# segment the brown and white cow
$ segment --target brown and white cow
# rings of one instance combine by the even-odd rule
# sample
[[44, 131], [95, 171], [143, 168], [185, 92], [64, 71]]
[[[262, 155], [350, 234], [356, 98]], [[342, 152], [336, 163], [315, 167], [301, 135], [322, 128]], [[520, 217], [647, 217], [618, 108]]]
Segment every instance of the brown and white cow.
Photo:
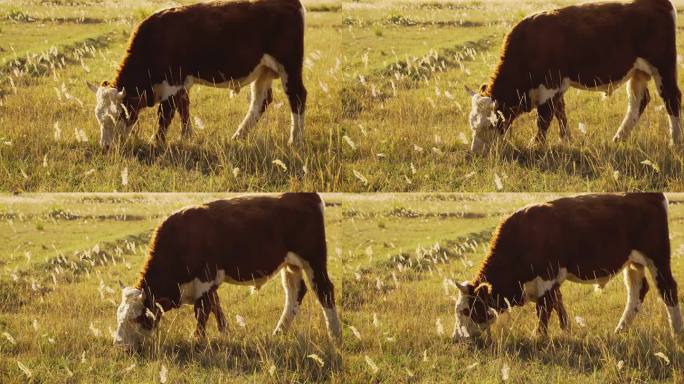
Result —
[[565, 114], [563, 95], [570, 87], [604, 91], [608, 94], [623, 82], [627, 80], [628, 110], [613, 140], [617, 142], [625, 140], [636, 124], [650, 100], [647, 84], [653, 77], [658, 92], [664, 102], [669, 118], [671, 144], [681, 142], [681, 124], [680, 119], [681, 93], [677, 84], [677, 58], [675, 42], [676, 24], [676, 11], [669, 0], [635, 0], [629, 3], [593, 3], [568, 7], [529, 16], [516, 25], [505, 38], [499, 63], [488, 84], [483, 85], [478, 92], [467, 90], [472, 100], [472, 109], [468, 120], [473, 133], [471, 151], [484, 154], [494, 139], [504, 134], [518, 115], [536, 108], [538, 113], [536, 142], [544, 142], [547, 130], [554, 116], [559, 120], [561, 138], [569, 139], [570, 135]]
[[291, 107], [292, 117], [290, 144], [302, 139], [307, 92], [302, 81], [304, 21], [305, 10], [298, 0], [259, 0], [255, 1], [217, 1], [170, 8], [158, 12], [145, 19], [132, 34], [123, 60], [113, 82], [104, 82], [99, 86], [87, 84], [96, 95], [95, 113], [101, 129], [100, 144], [107, 149], [118, 134], [126, 137], [136, 122], [141, 109], [160, 103], [158, 110], [159, 127], [156, 136], [156, 144], [165, 143], [167, 129], [177, 109], [182, 119], [182, 135], [188, 138], [192, 133], [189, 111], [189, 89], [195, 84], [226, 88], [236, 91], [251, 83], [251, 102], [249, 111], [233, 136], [234, 139], [241, 138], [253, 127], [272, 100], [272, 79], [280, 78]]
[[129, 348], [137, 346], [158, 324], [163, 312], [188, 304], [194, 305], [197, 322], [196, 335], [203, 338], [207, 319], [212, 312], [215, 316], [220, 330], [225, 330], [226, 324], [216, 290], [222, 282], [260, 287], [280, 270], [285, 294], [285, 306], [274, 333], [285, 332], [290, 326], [307, 291], [304, 276], [316, 295], [323, 308], [329, 335], [336, 340], [340, 338], [340, 326], [335, 305], [334, 288], [327, 271], [327, 256], [324, 223], [324, 203], [316, 193], [287, 193], [277, 197], [247, 197], [216, 201], [202, 205], [183, 209], [171, 215], [157, 229], [150, 244], [148, 258], [136, 286], [122, 289], [122, 301], [117, 311], [118, 328], [113, 342]]
[[615, 332], [626, 329], [639, 310], [649, 287], [644, 272], [648, 269], [665, 304], [672, 333], [681, 333], [683, 329], [677, 294], [677, 285], [671, 272], [667, 200], [662, 193], [637, 193], [619, 195], [603, 194], [564, 198], [524, 208], [514, 213], [501, 223], [491, 241], [489, 253], [474, 280], [457, 284], [461, 291], [456, 306], [455, 339], [478, 336], [492, 324], [499, 313], [513, 306], [519, 306], [529, 302], [535, 302], [539, 319], [538, 332], [545, 335], [550, 314], [555, 310], [558, 314], [562, 328], [569, 328], [559, 286], [566, 281], [604, 285], [623, 269], [628, 301]]

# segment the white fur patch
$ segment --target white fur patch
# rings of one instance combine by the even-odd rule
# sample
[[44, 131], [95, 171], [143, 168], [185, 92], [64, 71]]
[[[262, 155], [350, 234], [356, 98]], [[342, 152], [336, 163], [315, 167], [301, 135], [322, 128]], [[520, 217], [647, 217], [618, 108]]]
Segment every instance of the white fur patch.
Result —
[[555, 279], [549, 280], [544, 280], [539, 276], [534, 279], [523, 284], [523, 293], [526, 300], [535, 301], [545, 295], [549, 291], [553, 289], [554, 285], [563, 283], [568, 275], [566, 268], [560, 268], [558, 274]]
[[271, 55], [265, 54], [250, 73], [247, 76], [239, 78], [235, 78], [222, 82], [213, 82], [190, 76], [185, 79], [185, 87], [192, 86], [193, 84], [197, 84], [219, 88], [227, 88], [237, 92], [242, 88], [258, 79], [266, 69], [273, 72], [272, 77], [276, 78], [282, 75], [284, 69], [282, 65], [274, 58]]

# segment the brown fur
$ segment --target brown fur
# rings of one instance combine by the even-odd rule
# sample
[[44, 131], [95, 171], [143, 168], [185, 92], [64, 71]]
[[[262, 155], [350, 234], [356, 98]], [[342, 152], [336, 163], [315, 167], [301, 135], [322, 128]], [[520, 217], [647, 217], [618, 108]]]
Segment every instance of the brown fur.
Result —
[[[554, 115], [554, 104], [562, 103], [562, 96], [541, 106], [533, 105], [527, 92], [544, 84], [548, 89], [560, 87], [563, 77], [587, 87], [609, 84], [623, 79], [639, 56], [658, 69], [663, 81], [663, 87], [659, 91], [671, 116], [679, 116], [681, 96], [676, 79], [676, 62], [675, 27], [671, 13], [673, 8], [669, 0], [636, 0], [629, 3], [592, 3], [568, 7], [529, 16], [516, 25], [505, 38], [499, 63], [488, 83], [481, 91], [481, 95], [491, 97], [497, 102], [499, 110], [505, 118], [497, 127], [501, 133], [508, 129], [515, 117], [538, 106], [540, 115], [538, 123], [540, 133], [544, 135]], [[564, 109], [556, 114], [561, 124], [562, 134], [566, 127]]]

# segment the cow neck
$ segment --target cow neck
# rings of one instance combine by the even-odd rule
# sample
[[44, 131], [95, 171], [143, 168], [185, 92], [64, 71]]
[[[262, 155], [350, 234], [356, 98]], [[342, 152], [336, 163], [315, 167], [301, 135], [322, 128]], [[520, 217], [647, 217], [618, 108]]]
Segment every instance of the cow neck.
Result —
[[512, 305], [518, 305], [522, 298], [522, 288], [521, 284], [513, 279], [513, 271], [510, 265], [504, 262], [509, 258], [501, 251], [493, 247], [490, 253], [485, 260], [473, 283], [475, 287], [483, 283], [487, 283], [491, 285], [492, 289], [492, 302], [486, 304], [498, 310], [507, 308], [509, 303]]
[[137, 109], [147, 105], [147, 101], [150, 97], [141, 98], [142, 95], [148, 96], [152, 94], [151, 81], [148, 74], [149, 71], [139, 64], [138, 66], [128, 53], [127, 56], [121, 64], [116, 75], [113, 86], [120, 90], [125, 90], [125, 97], [128, 105]]
[[509, 74], [509, 70], [510, 64], [501, 63], [487, 85], [485, 92], [484, 90], [485, 95], [490, 97], [497, 102], [499, 109], [505, 111], [521, 106], [524, 110], [529, 110], [528, 101], [526, 96], [528, 84], [525, 77]]

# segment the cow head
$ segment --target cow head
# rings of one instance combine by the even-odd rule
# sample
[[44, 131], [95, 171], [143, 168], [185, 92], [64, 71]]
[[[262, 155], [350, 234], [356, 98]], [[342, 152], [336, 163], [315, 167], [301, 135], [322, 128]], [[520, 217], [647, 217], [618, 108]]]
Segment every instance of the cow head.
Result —
[[454, 339], [465, 339], [477, 337], [486, 330], [496, 320], [496, 314], [494, 309], [490, 305], [492, 301], [491, 285], [487, 283], [482, 283], [477, 286], [473, 285], [466, 281], [462, 283], [456, 283], [460, 291], [456, 306], [456, 321], [453, 335]]
[[128, 287], [122, 287], [122, 300], [117, 310], [117, 329], [114, 338], [114, 344], [122, 346], [128, 349], [133, 349], [140, 345], [143, 339], [150, 334], [157, 323], [158, 313], [155, 315], [145, 304], [145, 298], [144, 293], [140, 289]]
[[137, 111], [132, 109], [131, 104], [125, 103], [126, 94], [125, 90], [119, 90], [115, 87], [111, 86], [108, 82], [104, 82], [99, 86], [87, 82], [88, 87], [95, 93], [96, 97], [95, 115], [100, 127], [100, 144], [104, 149], [108, 149], [112, 144], [115, 138], [126, 137], [137, 120]]
[[498, 107], [497, 102], [490, 97], [484, 94], [485, 87], [484, 84], [479, 92], [475, 92], [466, 87], [465, 88], [471, 99], [471, 111], [469, 115], [469, 124], [472, 131], [472, 136], [471, 151], [479, 155], [485, 154], [489, 147], [496, 137], [502, 130], [501, 126], [504, 121], [503, 117], [498, 111]]

